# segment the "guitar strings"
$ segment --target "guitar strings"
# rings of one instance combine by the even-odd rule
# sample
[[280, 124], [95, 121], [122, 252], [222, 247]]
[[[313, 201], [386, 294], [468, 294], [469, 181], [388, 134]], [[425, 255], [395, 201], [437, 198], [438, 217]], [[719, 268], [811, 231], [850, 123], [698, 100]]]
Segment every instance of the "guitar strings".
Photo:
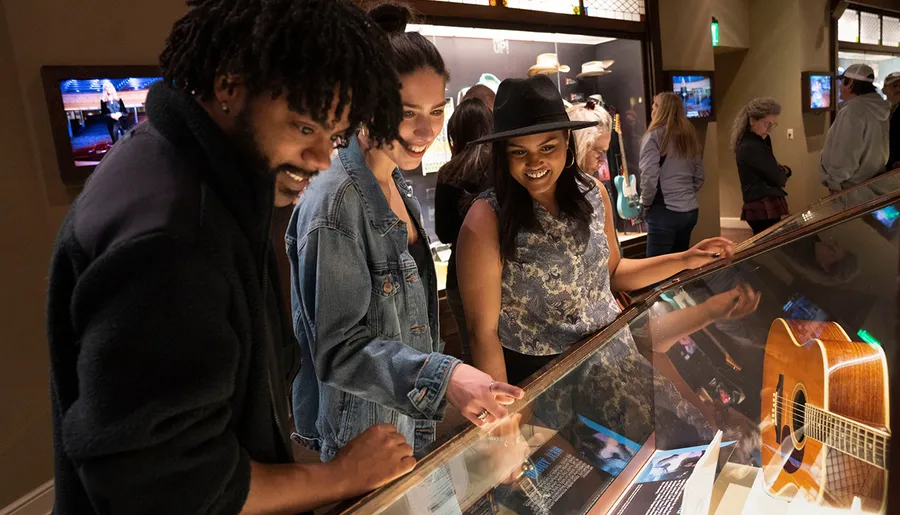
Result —
[[[842, 442], [846, 440], [854, 446], [863, 445], [863, 454], [869, 453], [873, 455], [873, 459], [885, 459], [889, 450], [890, 441], [887, 437], [868, 428], [858, 422], [840, 419], [826, 411], [808, 404], [801, 404], [784, 397], [774, 397], [774, 399], [779, 400], [783, 403], [783, 412], [789, 411], [794, 416], [800, 418], [803, 426], [803, 434], [807, 436], [806, 425], [806, 409], [823, 414], [826, 418], [816, 423], [811, 421], [810, 427], [823, 424], [828, 429], [835, 430], [840, 429], [839, 420], [850, 427], [863, 431], [865, 434], [856, 434], [851, 432], [846, 435], [841, 435], [837, 440]], [[873, 448], [869, 450], [865, 448], [869, 446]], [[868, 461], [864, 457], [862, 461]]]
[[[826, 428], [835, 429], [841, 428], [842, 424], [846, 425], [848, 430], [856, 429], [864, 434], [850, 433], [849, 438], [866, 442], [870, 442], [874, 445], [882, 442], [886, 445], [890, 445], [887, 437], [860, 423], [854, 421], [841, 419], [830, 413], [810, 405], [799, 405], [803, 407], [797, 407], [798, 403], [786, 399], [782, 397], [781, 399], [784, 404], [783, 412], [788, 412], [798, 419], [805, 427], [807, 418], [806, 409], [807, 407], [815, 413], [819, 413], [826, 417], [818, 421], [811, 421], [811, 426], [824, 424]], [[790, 404], [795, 407], [786, 406]]]
[[[862, 423], [848, 419], [844, 419], [836, 415], [811, 405], [798, 403], [785, 397], [774, 397], [783, 403], [787, 409], [781, 411], [786, 411], [790, 410], [793, 416], [801, 415], [806, 418], [806, 408], [824, 415], [829, 418], [821, 422], [830, 422], [832, 426], [837, 426], [834, 421], [838, 420], [850, 426], [861, 430], [872, 436], [886, 439], [887, 437], [876, 431], [872, 428], [867, 427]], [[786, 407], [790, 405], [794, 407]]]
[[[802, 424], [806, 422], [806, 408], [825, 415], [826, 419], [818, 423], [824, 423], [832, 428], [836, 428], [840, 425], [838, 421], [842, 422], [851, 428], [858, 429], [866, 434], [860, 435], [850, 435], [859, 438], [864, 438], [867, 436], [871, 436], [875, 438], [880, 438], [887, 443], [887, 437], [861, 423], [855, 421], [842, 419], [835, 415], [811, 405], [805, 404], [799, 404], [782, 396], [780, 399], [783, 403], [785, 408], [782, 412], [790, 411], [793, 416], [801, 418]], [[791, 405], [795, 407], [786, 406]]]

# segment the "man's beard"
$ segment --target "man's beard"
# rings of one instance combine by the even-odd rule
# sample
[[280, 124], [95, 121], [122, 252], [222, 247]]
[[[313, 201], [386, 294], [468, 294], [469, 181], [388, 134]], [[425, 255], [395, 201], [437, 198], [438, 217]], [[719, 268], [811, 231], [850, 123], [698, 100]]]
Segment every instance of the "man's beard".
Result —
[[254, 172], [265, 176], [274, 177], [276, 173], [272, 169], [270, 161], [263, 151], [259, 143], [254, 130], [250, 121], [250, 108], [248, 107], [240, 112], [236, 119], [236, 129], [232, 139], [234, 144], [245, 163], [251, 167]]
[[236, 129], [232, 140], [245, 162], [252, 168], [254, 172], [269, 178], [275, 178], [279, 173], [286, 172], [302, 177], [307, 177], [315, 175], [316, 171], [305, 170], [289, 164], [272, 165], [271, 161], [265, 154], [259, 142], [256, 132], [251, 122], [252, 104], [240, 112], [236, 118]]

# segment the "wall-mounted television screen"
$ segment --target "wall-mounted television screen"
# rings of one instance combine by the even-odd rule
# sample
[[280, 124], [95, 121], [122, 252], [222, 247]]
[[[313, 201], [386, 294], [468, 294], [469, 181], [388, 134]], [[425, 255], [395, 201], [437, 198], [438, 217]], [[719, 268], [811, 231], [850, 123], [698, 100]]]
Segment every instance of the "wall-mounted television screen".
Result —
[[804, 72], [802, 75], [802, 89], [803, 111], [823, 111], [831, 109], [832, 101], [832, 89], [833, 79], [831, 74], [827, 72]]
[[42, 74], [56, 150], [63, 181], [70, 185], [77, 185], [83, 182], [113, 145], [120, 138], [129, 130], [146, 119], [145, 103], [148, 91], [153, 84], [162, 80], [157, 69], [153, 67], [43, 67]]
[[714, 120], [713, 94], [713, 78], [711, 72], [693, 71], [669, 71], [671, 91], [680, 96], [685, 107], [687, 117], [691, 119], [706, 120], [710, 121]]

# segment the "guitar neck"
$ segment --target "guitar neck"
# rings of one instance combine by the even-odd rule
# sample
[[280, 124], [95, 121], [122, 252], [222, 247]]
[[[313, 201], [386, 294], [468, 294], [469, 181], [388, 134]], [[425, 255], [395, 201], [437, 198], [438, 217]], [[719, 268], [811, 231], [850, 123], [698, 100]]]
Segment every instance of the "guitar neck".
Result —
[[820, 409], [806, 404], [804, 408], [805, 422], [805, 435], [830, 447], [838, 450], [881, 469], [887, 470], [890, 434], [879, 431], [852, 420]]
[[621, 159], [621, 164], [622, 174], [626, 181], [628, 180], [629, 176], [627, 168], [627, 164], [626, 153], [623, 139], [623, 135], [620, 129], [617, 133]]

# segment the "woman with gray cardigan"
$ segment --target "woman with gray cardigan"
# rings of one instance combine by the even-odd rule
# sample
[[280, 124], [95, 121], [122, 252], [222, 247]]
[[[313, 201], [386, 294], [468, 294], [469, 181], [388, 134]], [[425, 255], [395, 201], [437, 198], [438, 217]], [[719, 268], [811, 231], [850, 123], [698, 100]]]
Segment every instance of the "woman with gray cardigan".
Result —
[[647, 257], [686, 251], [690, 246], [691, 233], [698, 220], [699, 208], [697, 193], [704, 183], [705, 175], [702, 163], [702, 150], [694, 128], [687, 118], [681, 98], [677, 94], [667, 92], [657, 95], [654, 99], [652, 109], [652, 121], [642, 141], [640, 158], [641, 180], [641, 201], [648, 226]]

